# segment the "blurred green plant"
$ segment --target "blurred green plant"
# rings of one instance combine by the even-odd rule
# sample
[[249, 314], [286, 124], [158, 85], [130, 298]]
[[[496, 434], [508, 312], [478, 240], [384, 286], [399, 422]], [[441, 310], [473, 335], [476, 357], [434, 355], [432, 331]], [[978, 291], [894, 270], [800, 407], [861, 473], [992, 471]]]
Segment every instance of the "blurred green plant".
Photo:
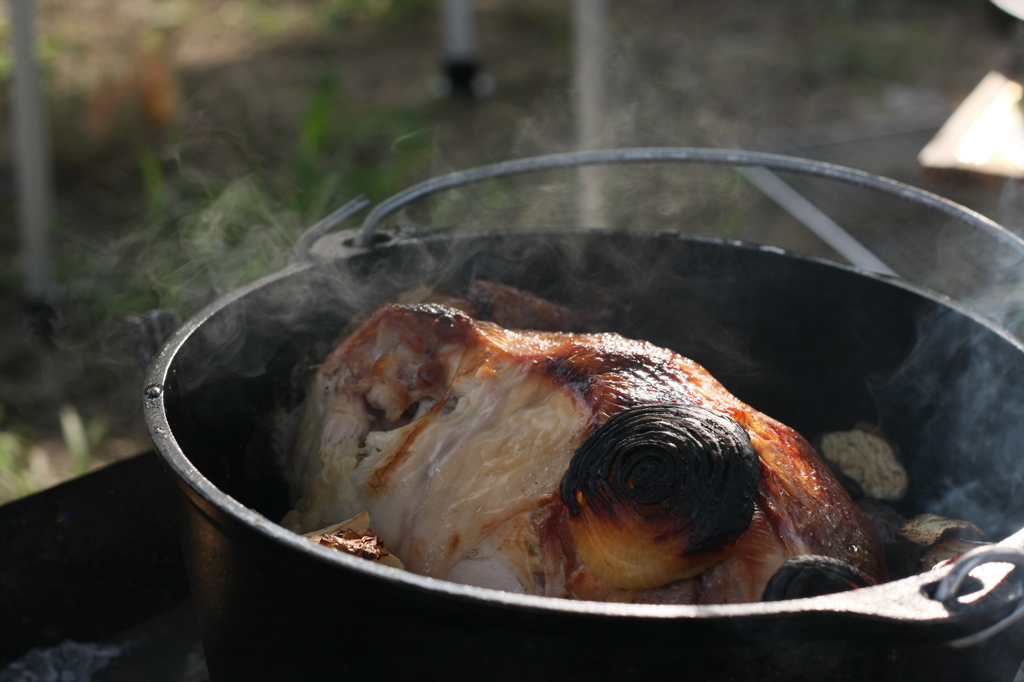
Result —
[[30, 467], [31, 433], [24, 428], [8, 423], [6, 406], [0, 403], [0, 422], [3, 426], [0, 430], [0, 504], [30, 494], [43, 487], [45, 482], [38, 480], [39, 467]]
[[59, 417], [61, 434], [69, 454], [72, 475], [79, 475], [89, 470], [95, 460], [97, 447], [101, 444], [108, 434], [108, 425], [105, 418], [89, 420], [84, 420], [75, 407], [66, 404], [59, 409]]
[[150, 213], [159, 213], [165, 211], [167, 207], [167, 192], [160, 159], [151, 147], [146, 146], [138, 151], [137, 156], [147, 205]]
[[13, 72], [13, 57], [10, 36], [10, 26], [9, 22], [5, 16], [0, 16], [0, 82], [6, 82], [11, 76]]
[[[0, 84], [6, 84], [13, 75], [14, 67], [14, 56], [12, 51], [11, 34], [11, 25], [6, 15], [0, 15]], [[52, 68], [53, 60], [57, 57], [60, 51], [60, 43], [52, 37], [36, 35], [34, 45], [37, 64], [45, 76]]]
[[245, 15], [247, 24], [266, 37], [284, 32], [289, 26], [288, 15], [281, 6], [275, 4], [252, 0], [248, 0], [245, 4]]
[[104, 244], [77, 235], [71, 225], [61, 225], [59, 234], [65, 253], [59, 272], [73, 297], [77, 292], [87, 298], [92, 319], [107, 320], [158, 307], [172, 308], [186, 317], [217, 296], [284, 266], [292, 245], [303, 229], [346, 201], [362, 193], [377, 201], [407, 186], [429, 158], [430, 141], [425, 132], [430, 111], [401, 108], [372, 109], [358, 106], [333, 75], [326, 75], [312, 90], [293, 136], [292, 150], [277, 169], [259, 166], [241, 177], [219, 179], [193, 173], [180, 160], [176, 169], [161, 160], [175, 154], [147, 145], [135, 152], [140, 186], [148, 215], [141, 224]]
[[429, 157], [430, 141], [426, 134], [423, 113], [401, 108], [359, 111], [332, 75], [322, 79], [313, 93], [300, 126], [293, 166], [293, 208], [309, 222], [317, 220], [337, 205], [358, 194], [364, 194], [376, 202], [404, 187], [415, 170]]
[[0, 430], [0, 504], [32, 493], [39, 488], [33, 482], [28, 470], [27, 455], [29, 448], [28, 440], [11, 431]]
[[[59, 448], [54, 452], [33, 445], [32, 433], [22, 426], [7, 424], [0, 431], [0, 504], [28, 495], [57, 483], [71, 476], [78, 476], [92, 468], [97, 463], [100, 447], [109, 435], [109, 425], [106, 418], [84, 419], [72, 405], [64, 405], [58, 410], [61, 434], [67, 453], [67, 459], [61, 454]], [[5, 422], [6, 410], [0, 404], [0, 423]]]

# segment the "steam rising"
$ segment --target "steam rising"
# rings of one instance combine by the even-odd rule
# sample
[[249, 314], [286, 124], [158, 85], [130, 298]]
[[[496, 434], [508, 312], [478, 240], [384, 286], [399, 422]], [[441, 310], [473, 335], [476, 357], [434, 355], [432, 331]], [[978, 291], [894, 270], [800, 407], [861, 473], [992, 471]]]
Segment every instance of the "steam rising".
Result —
[[[582, 239], [549, 239], [539, 227], [571, 227], [576, 210], [572, 169], [467, 187], [420, 203], [400, 216], [394, 244], [346, 261], [331, 258], [347, 254], [344, 235], [327, 236], [314, 250], [314, 262], [284, 272], [278, 283], [262, 287], [258, 297], [243, 296], [198, 328], [197, 350], [188, 353], [177, 379], [185, 393], [226, 377], [256, 379], [275, 370], [287, 345], [329, 344], [381, 304], [418, 285], [439, 285], [457, 294], [474, 277], [504, 282], [572, 307], [601, 327], [670, 347], [708, 366], [737, 396], [813, 437], [825, 429], [851, 428], [859, 420], [876, 421], [900, 446], [910, 462], [911, 490], [906, 512], [932, 512], [973, 521], [995, 534], [1011, 529], [1024, 513], [1010, 504], [1023, 484], [1018, 444], [1024, 441], [1016, 415], [1024, 414], [1024, 400], [1013, 388], [1024, 385], [1023, 351], [1011, 340], [959, 312], [940, 308], [892, 324], [913, 325], [916, 340], [871, 373], [866, 397], [815, 395], [809, 386], [818, 380], [805, 368], [764, 356], [778, 319], [802, 298], [817, 311], [835, 274], [820, 272], [821, 281], [801, 280], [745, 315], [765, 315], [761, 321], [723, 320], [719, 311], [743, 307], [789, 276], [759, 270], [748, 294], [735, 279], [744, 276], [724, 254], [720, 272], [703, 262], [679, 262], [677, 253], [632, 248], [629, 236], [596, 251]], [[790, 178], [791, 182], [870, 248], [889, 248], [888, 259], [897, 270], [972, 305], [987, 316], [1012, 326], [1020, 317], [1020, 257], [985, 241], [957, 222], [885, 196], [823, 180]], [[665, 230], [703, 236], [770, 235], [805, 251], [824, 251], [800, 226], [772, 206], [730, 169], [679, 165], [615, 167], [609, 174], [610, 212], [614, 225], [638, 232]], [[876, 338], [844, 336], [826, 326], [819, 340], [806, 325], [783, 343], [806, 348], [805, 353], [832, 352], [838, 364], [875, 352]], [[849, 321], [829, 323], [855, 331], [892, 315], [885, 291], [877, 298], [837, 300], [838, 308], [813, 315], [850, 315]], [[475, 239], [473, 234], [508, 227], [528, 230], [527, 240]], [[407, 242], [407, 236], [434, 232], [415, 224], [456, 225], [442, 241]], [[1007, 494], [978, 494], [998, 481]], [[1020, 382], [1006, 379], [1020, 371]], [[780, 259], [779, 273], [790, 266]]]
[[[753, 405], [785, 421], [791, 404], [774, 393], [799, 392], [800, 387], [757, 353], [765, 340], [695, 315], [698, 307], [730, 306], [713, 274], [684, 272], [666, 255], [611, 248], [596, 256], [572, 240], [552, 244], [540, 236], [542, 229], [579, 226], [575, 171], [564, 170], [470, 186], [415, 204], [392, 221], [410, 233], [449, 229], [459, 236], [501, 229], [528, 229], [539, 236], [533, 247], [510, 252], [466, 238], [455, 239], [445, 254], [426, 246], [402, 246], [404, 253], [357, 259], [354, 266], [327, 263], [263, 289], [258, 303], [244, 297], [199, 328], [199, 351], [189, 352], [179, 388], [187, 393], [224, 376], [256, 378], [271, 370], [290, 338], [315, 339], [326, 344], [402, 290], [427, 282], [460, 287], [476, 276], [506, 282], [574, 306], [604, 328], [639, 336], [687, 354], [710, 368], [744, 399], [779, 403], [780, 415], [762, 403]], [[997, 534], [1024, 523], [1024, 510], [1013, 505], [1024, 485], [1024, 419], [1024, 358], [1024, 351], [1012, 341], [958, 313], [940, 310], [908, 321], [918, 334], [904, 356], [874, 375], [868, 387], [870, 409], [837, 413], [829, 428], [849, 428], [860, 419], [872, 419], [899, 442], [911, 465], [910, 512], [932, 512], [970, 520]], [[789, 182], [907, 280], [968, 304], [984, 316], [1016, 332], [1024, 320], [1023, 256], [999, 248], [957, 222], [895, 199], [817, 179], [786, 177]], [[607, 219], [614, 228], [643, 232], [665, 230], [703, 237], [757, 241], [832, 260], [838, 256], [729, 169], [677, 165], [614, 167], [606, 174]], [[613, 50], [606, 133], [612, 145], [736, 145], [756, 131], [685, 98], [684, 89], [700, 81], [692, 68], [670, 88], [644, 65], [643, 50], [659, 49], [625, 38]], [[549, 97], [518, 123], [511, 157], [566, 150], [572, 139], [569, 96]], [[643, 301], [643, 292], [658, 292], [677, 284], [699, 293], [697, 301]], [[860, 301], [849, 315], [886, 316], [885, 300]], [[340, 235], [321, 242], [320, 254], [339, 253]], [[794, 427], [820, 422], [795, 410]], [[820, 296], [818, 283], [807, 281], [802, 296]], [[231, 290], [217, 281], [219, 265], [208, 269], [216, 290]], [[217, 227], [217, 215], [211, 212], [199, 222]], [[310, 307], [325, 310], [315, 321], [305, 313]], [[564, 281], [553, 281], [545, 267], [555, 267]], [[249, 343], [268, 335], [272, 342]], [[455, 169], [435, 166], [434, 174]]]
[[1024, 354], [1019, 343], [1007, 336], [1001, 338], [981, 326], [967, 325], [961, 317], [945, 310], [918, 321], [915, 347], [895, 373], [873, 387], [883, 430], [896, 436], [915, 431], [909, 452], [912, 499], [904, 503], [914, 513], [929, 512], [974, 522], [998, 538], [1024, 525], [1024, 511], [1018, 501], [1024, 488], [1024, 410]]

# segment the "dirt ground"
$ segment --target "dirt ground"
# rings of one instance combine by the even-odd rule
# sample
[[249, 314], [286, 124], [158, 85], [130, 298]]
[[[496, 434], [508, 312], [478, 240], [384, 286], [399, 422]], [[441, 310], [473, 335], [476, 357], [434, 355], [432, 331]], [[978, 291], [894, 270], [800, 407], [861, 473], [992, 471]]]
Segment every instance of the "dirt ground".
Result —
[[[424, 0], [39, 0], [40, 53], [47, 77], [56, 163], [57, 332], [45, 340], [23, 323], [6, 89], [0, 124], [0, 313], [0, 450], [0, 501], [148, 447], [140, 410], [142, 375], [125, 318], [162, 306], [186, 317], [216, 296], [280, 265], [299, 230], [360, 191], [375, 199], [435, 174], [508, 158], [573, 149], [570, 3], [565, 0], [477, 0], [480, 58], [498, 86], [488, 100], [437, 100], [428, 87], [440, 63], [437, 3]], [[877, 144], [880, 135], [915, 130], [925, 141], [989, 70], [1013, 69], [1013, 25], [983, 0], [723, 0], [710, 4], [673, 0], [613, 0], [607, 121], [610, 146], [704, 146], [822, 153], [815, 140], [844, 140], [853, 165], [934, 189], [989, 212], [1003, 185], [986, 179], [925, 176], [916, 165], [915, 150]], [[804, 234], [781, 245], [829, 257], [828, 248]], [[772, 235], [740, 232], [740, 238], [759, 240]]]

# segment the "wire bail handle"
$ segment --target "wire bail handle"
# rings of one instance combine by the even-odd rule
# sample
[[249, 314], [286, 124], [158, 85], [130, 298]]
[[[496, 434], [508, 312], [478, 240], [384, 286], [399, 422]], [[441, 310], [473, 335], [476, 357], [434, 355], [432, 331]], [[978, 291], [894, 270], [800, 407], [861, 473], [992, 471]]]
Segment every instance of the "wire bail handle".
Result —
[[442, 175], [414, 185], [382, 201], [373, 208], [363, 221], [356, 238], [356, 246], [366, 248], [372, 246], [375, 229], [383, 219], [418, 199], [443, 191], [485, 180], [555, 169], [593, 165], [643, 163], [698, 163], [726, 166], [752, 166], [825, 178], [896, 196], [947, 215], [975, 230], [1024, 255], [1024, 241], [987, 217], [940, 196], [897, 181], [846, 167], [777, 154], [732, 150], [697, 148], [652, 147], [612, 149], [562, 153], [506, 161]]
[[[938, 583], [933, 598], [948, 608], [956, 604], [960, 596], [960, 592], [970, 572], [979, 566], [988, 563], [1008, 563], [1018, 567], [1024, 566], [1024, 551], [997, 545], [991, 545], [974, 549], [962, 555], [955, 560], [951, 569]], [[1013, 611], [993, 625], [971, 635], [946, 642], [949, 647], [960, 648], [969, 647], [987, 640], [1005, 630], [1024, 618], [1024, 598], [1021, 598]]]

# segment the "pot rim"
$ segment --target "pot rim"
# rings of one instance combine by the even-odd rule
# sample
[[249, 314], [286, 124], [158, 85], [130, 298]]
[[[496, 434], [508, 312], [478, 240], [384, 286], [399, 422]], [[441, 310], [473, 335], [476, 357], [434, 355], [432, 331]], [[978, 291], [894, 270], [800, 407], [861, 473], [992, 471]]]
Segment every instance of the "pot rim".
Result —
[[[149, 366], [144, 389], [144, 415], [154, 443], [170, 469], [196, 493], [224, 513], [276, 543], [318, 561], [412, 588], [463, 600], [536, 612], [556, 612], [568, 615], [653, 619], [724, 619], [820, 613], [845, 614], [880, 621], [913, 622], [923, 624], [950, 624], [963, 618], [926, 594], [931, 586], [951, 571], [949, 565], [921, 574], [867, 588], [819, 597], [773, 602], [711, 605], [626, 604], [582, 601], [519, 594], [459, 584], [373, 563], [313, 543], [252, 510], [218, 488], [194, 466], [176, 441], [167, 419], [163, 389], [177, 353], [203, 324], [232, 303], [270, 284], [328, 263], [298, 262], [224, 295], [192, 317], [170, 337]], [[661, 238], [668, 237], [764, 252], [777, 257], [794, 258], [845, 271], [903, 289], [953, 308], [1000, 336], [1024, 352], [1024, 346], [1002, 328], [946, 296], [919, 288], [902, 280], [820, 258], [795, 253], [776, 247], [687, 235], [671, 231], [638, 233], [619, 229], [587, 229], [586, 234]], [[373, 248], [379, 249], [432, 239], [490, 238], [523, 232], [514, 230], [457, 234], [444, 234], [394, 241]], [[1005, 572], [982, 578], [983, 587], [971, 600], [986, 596], [998, 586]], [[1024, 547], [1024, 528], [997, 544], [1007, 547]], [[538, 235], [564, 235], [575, 230], [568, 228], [530, 231]], [[351, 253], [367, 252], [372, 249], [353, 249]], [[333, 237], [348, 237], [348, 232]]]

